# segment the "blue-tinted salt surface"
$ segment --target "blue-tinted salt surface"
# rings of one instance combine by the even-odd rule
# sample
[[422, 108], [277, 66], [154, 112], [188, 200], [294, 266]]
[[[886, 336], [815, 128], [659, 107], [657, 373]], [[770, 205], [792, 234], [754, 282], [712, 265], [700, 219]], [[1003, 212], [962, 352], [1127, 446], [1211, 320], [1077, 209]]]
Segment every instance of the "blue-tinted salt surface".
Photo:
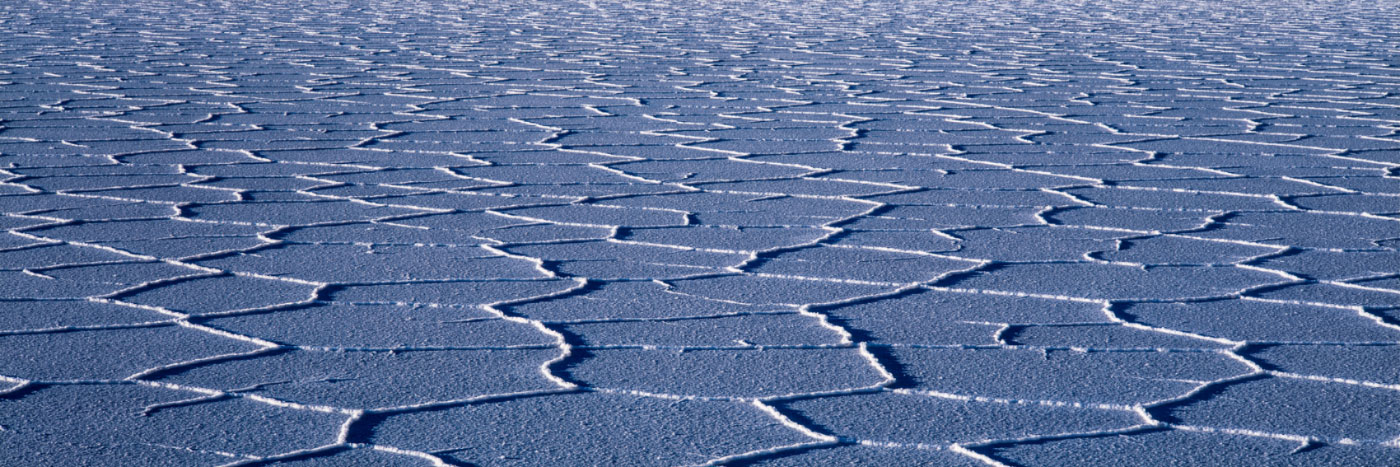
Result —
[[908, 1], [737, 2], [264, 0], [230, 2], [28, 0], [0, 5], [0, 465], [1400, 465], [1400, 3], [1321, 1], [962, 2]]

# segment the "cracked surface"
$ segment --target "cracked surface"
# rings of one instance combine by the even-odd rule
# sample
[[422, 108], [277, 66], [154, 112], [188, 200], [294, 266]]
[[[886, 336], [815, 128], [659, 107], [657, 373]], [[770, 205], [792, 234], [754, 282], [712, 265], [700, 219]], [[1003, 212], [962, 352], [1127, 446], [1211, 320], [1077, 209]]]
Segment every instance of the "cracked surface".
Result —
[[0, 362], [0, 464], [605, 465], [1158, 465], [1392, 465], [1400, 461], [1400, 19], [1395, 2], [1133, 2], [806, 2], [646, 3], [378, 1], [120, 2], [35, 0], [0, 4]]

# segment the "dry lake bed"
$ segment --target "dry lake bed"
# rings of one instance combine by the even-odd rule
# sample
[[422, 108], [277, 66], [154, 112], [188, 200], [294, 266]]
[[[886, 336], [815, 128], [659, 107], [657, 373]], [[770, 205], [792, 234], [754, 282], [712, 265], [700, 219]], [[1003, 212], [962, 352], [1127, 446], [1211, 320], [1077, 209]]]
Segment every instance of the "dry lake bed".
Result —
[[1400, 5], [1393, 1], [1013, 1], [1007, 2], [873, 1], [90, 1], [25, 0], [0, 3], [0, 465], [1010, 465], [1400, 465]]

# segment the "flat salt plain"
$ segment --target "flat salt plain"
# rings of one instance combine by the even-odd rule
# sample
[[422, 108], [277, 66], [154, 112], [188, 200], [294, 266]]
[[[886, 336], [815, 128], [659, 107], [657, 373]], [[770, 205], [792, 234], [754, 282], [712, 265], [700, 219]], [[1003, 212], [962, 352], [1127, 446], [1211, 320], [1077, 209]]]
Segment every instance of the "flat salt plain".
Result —
[[0, 6], [0, 465], [1398, 465], [1400, 456], [1400, 6], [1393, 2], [961, 2], [899, 1], [771, 2], [83, 1], [26, 0]]

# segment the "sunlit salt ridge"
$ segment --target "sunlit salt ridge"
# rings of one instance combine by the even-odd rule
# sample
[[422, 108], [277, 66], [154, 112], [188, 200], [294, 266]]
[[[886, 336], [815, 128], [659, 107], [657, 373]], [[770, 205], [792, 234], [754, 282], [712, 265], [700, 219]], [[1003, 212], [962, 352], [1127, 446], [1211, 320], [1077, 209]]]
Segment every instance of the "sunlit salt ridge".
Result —
[[1395, 2], [813, 2], [451, 2], [447, 1], [59, 2], [41, 0], [0, 4], [0, 357], [0, 465], [1394, 465], [1400, 458], [1400, 19]]

